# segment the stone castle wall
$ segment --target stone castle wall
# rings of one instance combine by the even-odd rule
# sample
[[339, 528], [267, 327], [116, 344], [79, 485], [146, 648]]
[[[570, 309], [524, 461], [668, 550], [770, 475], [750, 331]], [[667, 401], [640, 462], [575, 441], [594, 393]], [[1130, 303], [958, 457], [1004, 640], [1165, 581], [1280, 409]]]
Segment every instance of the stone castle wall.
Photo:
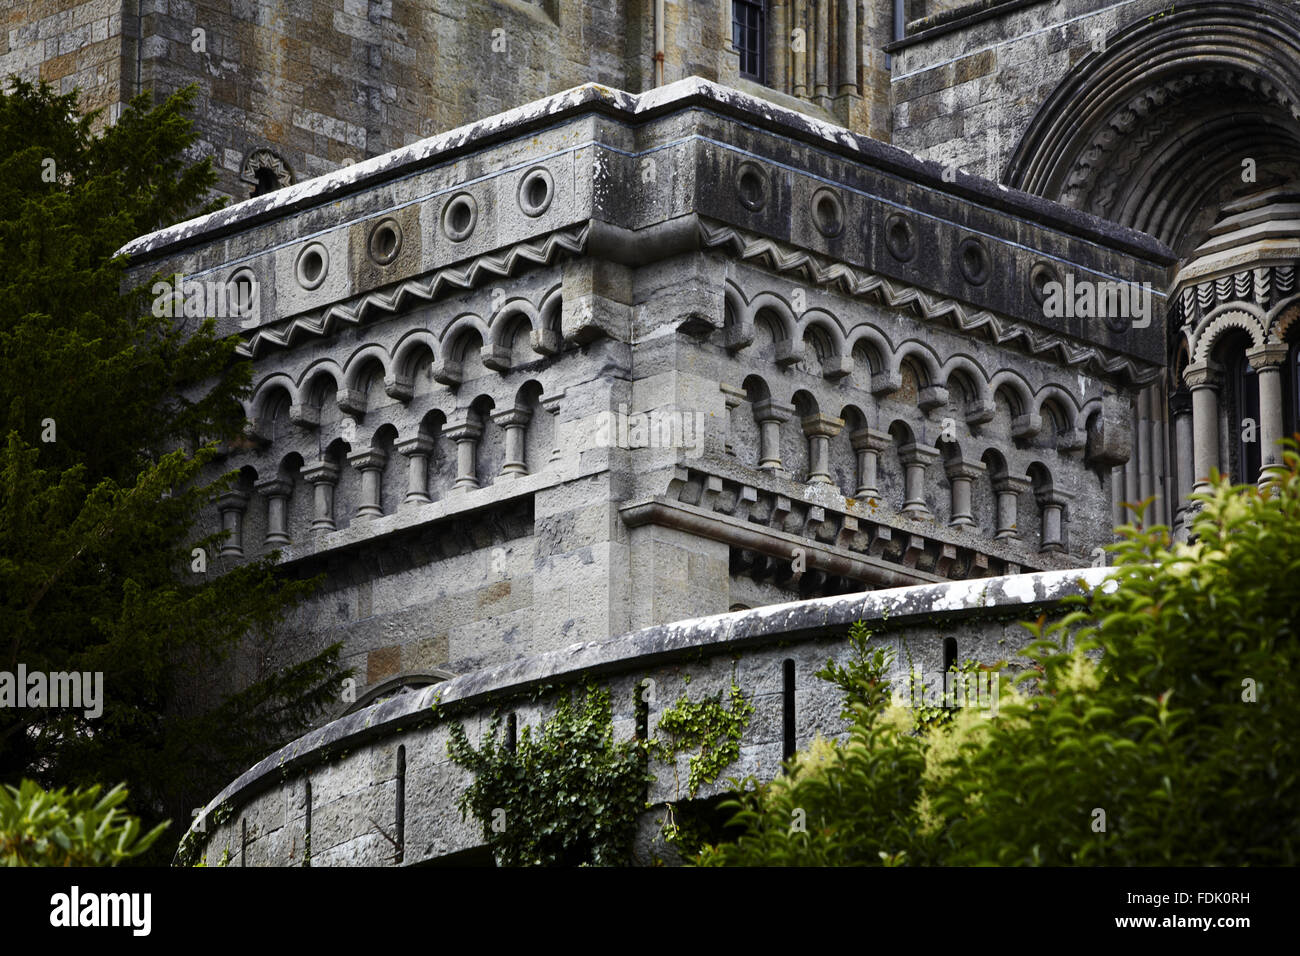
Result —
[[730, 2], [707, 0], [665, 3], [663, 78], [654, 73], [654, 0], [439, 0], [418, 4], [376, 0], [229, 0], [220, 3], [165, 0], [43, 2], [14, 7], [0, 36], [0, 73], [51, 80], [65, 93], [78, 85], [88, 107], [106, 106], [110, 122], [131, 97], [145, 89], [157, 98], [196, 83], [197, 156], [211, 156], [220, 174], [217, 190], [238, 200], [249, 196], [269, 149], [274, 175], [298, 182], [587, 82], [635, 92], [693, 75], [763, 95], [885, 140], [889, 137], [888, 77], [882, 48], [892, 34], [892, 8], [875, 0], [831, 0], [820, 8], [803, 0], [777, 0], [769, 5], [769, 81], [763, 85], [741, 77], [732, 38]]
[[994, 3], [965, 5], [942, 16], [929, 15], [910, 24], [908, 38], [894, 46], [892, 80], [894, 143], [918, 155], [999, 182], [1012, 154], [1039, 109], [1072, 67], [1101, 50], [1119, 28], [1170, 8], [1164, 0], [1125, 0], [1119, 3], [1091, 0], [1028, 3], [1003, 0]]
[[[730, 690], [733, 681], [755, 708], [741, 741], [739, 758], [723, 774], [770, 780], [780, 771], [783, 754], [808, 745], [817, 736], [843, 738], [839, 688], [814, 676], [830, 658], [846, 664], [852, 655], [846, 637], [849, 625], [860, 619], [873, 628], [873, 644], [893, 652], [892, 683], [903, 688], [912, 669], [926, 675], [942, 672], [945, 652], [960, 662], [974, 660], [1014, 678], [1026, 664], [1016, 656], [1029, 634], [1017, 622], [1059, 612], [1061, 598], [1100, 585], [1107, 572], [1091, 569], [925, 586], [818, 600], [656, 627], [603, 643], [581, 644], [397, 696], [324, 726], [265, 759], [226, 788], [199, 814], [189, 836], [196, 858], [211, 866], [379, 866], [490, 862], [478, 821], [462, 819], [455, 803], [472, 778], [448, 757], [449, 727], [459, 722], [476, 748], [495, 717], [514, 716], [518, 732], [547, 720], [558, 696], [592, 684], [610, 692], [615, 740], [628, 740], [638, 733], [637, 697], [649, 703], [644, 732], [654, 737], [661, 714], [684, 695], [695, 701]], [[684, 801], [690, 754], [679, 754], [676, 767], [652, 760], [654, 776], [646, 798], [660, 807], [643, 815], [635, 856], [640, 865], [673, 856], [656, 835], [663, 803]], [[710, 798], [727, 789], [724, 779], [703, 785], [697, 797]]]
[[[696, 81], [637, 99], [588, 88], [133, 242], [136, 275], [183, 273], [195, 281], [249, 279], [260, 313], [243, 332], [257, 369], [249, 440], [228, 450], [221, 470], [240, 470], [238, 489], [214, 509], [233, 533], [212, 571], [280, 549], [289, 574], [328, 572], [329, 586], [290, 620], [294, 657], [339, 639], [366, 688], [407, 672], [465, 671], [654, 624], [798, 597], [1097, 562], [1112, 498], [1107, 463], [1126, 452], [1126, 388], [1149, 367], [1131, 339], [1083, 323], [1052, 329], [1017, 319], [1034, 299], [1034, 264], [1135, 277], [1164, 269], [1158, 246], [1044, 209], [1030, 232], [1027, 207], [993, 208], [989, 197], [940, 190], [915, 199], [899, 177], [940, 178], [902, 153]], [[637, 440], [625, 415], [670, 416], [677, 433]], [[985, 282], [995, 270], [1020, 282]], [[1020, 242], [1002, 241], [1012, 220]]]
[[[140, 281], [157, 271], [203, 281], [248, 281], [257, 294], [258, 317], [223, 319], [225, 331], [242, 331], [257, 368], [248, 439], [221, 463], [242, 478], [214, 512], [233, 533], [212, 571], [280, 549], [288, 574], [327, 572], [329, 585], [289, 622], [293, 657], [340, 639], [365, 688], [409, 672], [462, 673], [562, 646], [734, 608], [877, 587], [1092, 564], [1109, 537], [1109, 465], [1127, 453], [1127, 393], [1153, 366], [1160, 346], [1080, 320], [1051, 325], [1034, 316], [1036, 282], [1046, 270], [1139, 279], [1162, 273], [1165, 253], [1145, 238], [967, 181], [953, 184], [899, 151], [697, 80], [638, 97], [587, 87], [135, 242], [129, 248]], [[636, 436], [633, 415], [674, 423], [674, 434]]]
[[135, 44], [126, 38], [133, 26], [123, 18], [126, 5], [119, 0], [86, 0], [77, 3], [66, 0], [37, 0], [25, 3], [9, 3], [0, 15], [0, 78], [14, 74], [30, 82], [41, 80], [51, 83], [58, 93], [65, 94], [79, 87], [83, 92], [80, 103], [83, 110], [104, 109], [107, 122], [115, 121], [123, 103], [135, 90]]

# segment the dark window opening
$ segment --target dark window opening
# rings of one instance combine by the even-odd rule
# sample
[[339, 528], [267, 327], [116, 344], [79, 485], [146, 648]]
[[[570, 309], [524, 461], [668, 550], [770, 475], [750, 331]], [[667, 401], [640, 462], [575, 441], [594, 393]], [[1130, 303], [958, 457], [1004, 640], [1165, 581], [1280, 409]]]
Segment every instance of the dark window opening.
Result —
[[648, 727], [649, 719], [649, 703], [650, 685], [647, 680], [636, 684], [635, 693], [634, 708], [637, 739], [644, 741], [649, 739]]
[[312, 789], [310, 780], [305, 780], [304, 785], [305, 814], [304, 827], [304, 846], [303, 867], [311, 867], [311, 842], [312, 820]]
[[1233, 481], [1240, 483], [1252, 483], [1258, 480], [1261, 462], [1260, 410], [1259, 401], [1258, 375], [1246, 359], [1244, 351], [1239, 352], [1231, 367], [1230, 395], [1232, 418], [1229, 423], [1230, 434], [1234, 437]]
[[788, 761], [794, 756], [796, 731], [795, 714], [795, 661], [787, 658], [783, 663], [783, 760]]
[[[955, 706], [955, 696], [957, 684], [957, 679], [955, 675], [950, 677], [957, 665], [958, 647], [956, 638], [945, 638], [943, 642], [943, 673], [942, 677], [943, 701], [943, 707], [950, 708]], [[950, 688], [954, 691], [954, 696], [949, 695]]]
[[1289, 437], [1300, 430], [1300, 340], [1291, 344], [1283, 382], [1284, 394], [1284, 436]]
[[733, 0], [733, 45], [740, 55], [740, 72], [743, 77], [761, 83], [766, 83], [767, 38], [766, 33], [766, 4], [761, 0]]
[[405, 745], [399, 745], [397, 759], [395, 820], [396, 840], [395, 861], [399, 864], [404, 862], [405, 808], [406, 758]]
[[957, 656], [958, 650], [956, 638], [945, 638], [943, 642], [943, 668], [944, 674], [948, 672], [957, 664]]
[[254, 198], [268, 194], [279, 188], [279, 183], [275, 174], [270, 168], [262, 167], [254, 171], [256, 185], [250, 197]]

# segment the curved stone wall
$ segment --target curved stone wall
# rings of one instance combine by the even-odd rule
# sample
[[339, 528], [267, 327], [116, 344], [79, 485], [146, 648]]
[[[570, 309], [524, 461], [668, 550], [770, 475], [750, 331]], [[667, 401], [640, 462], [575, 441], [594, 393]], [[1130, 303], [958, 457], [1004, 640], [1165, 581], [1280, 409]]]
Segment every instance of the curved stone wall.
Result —
[[[198, 817], [186, 841], [208, 865], [309, 865], [319, 866], [424, 864], [450, 860], [484, 847], [477, 820], [463, 821], [455, 805], [470, 777], [446, 755], [450, 724], [460, 721], [475, 744], [496, 713], [513, 713], [519, 725], [537, 725], [551, 712], [557, 695], [576, 685], [594, 683], [610, 691], [618, 740], [635, 734], [635, 692], [645, 678], [655, 681], [648, 723], [652, 735], [662, 711], [685, 693], [695, 700], [729, 688], [733, 679], [755, 707], [737, 760], [723, 776], [752, 774], [769, 779], [780, 770], [784, 745], [786, 661], [794, 661], [794, 744], [802, 748], [815, 736], [843, 734], [838, 689], [814, 676], [829, 658], [848, 658], [847, 630], [854, 621], [865, 620], [896, 653], [895, 678], [903, 678], [909, 662], [924, 673], [942, 671], [945, 640], [955, 640], [957, 660], [1008, 661], [1007, 670], [1019, 669], [1015, 654], [1029, 638], [1018, 622], [1057, 610], [1063, 597], [1100, 585], [1109, 572], [1099, 568], [1044, 572], [911, 587], [810, 600], [651, 627], [604, 642], [580, 644], [476, 672], [379, 702], [329, 723], [267, 757], [224, 789]], [[656, 804], [676, 799], [673, 768], [660, 764], [649, 797]], [[704, 798], [724, 789], [717, 782], [700, 791]], [[686, 754], [676, 776], [686, 780]]]

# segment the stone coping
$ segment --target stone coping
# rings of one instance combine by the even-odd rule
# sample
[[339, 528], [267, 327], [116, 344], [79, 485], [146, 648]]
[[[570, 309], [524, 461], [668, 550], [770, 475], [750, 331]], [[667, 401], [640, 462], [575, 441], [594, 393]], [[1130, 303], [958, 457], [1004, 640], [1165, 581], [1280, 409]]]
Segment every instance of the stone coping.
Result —
[[975, 0], [975, 1], [906, 23], [906, 37], [888, 43], [883, 46], [884, 51], [892, 54], [949, 33], [967, 28], [982, 21], [1005, 15], [1026, 7], [1044, 3], [1046, 0]]
[[636, 124], [691, 108], [702, 108], [845, 155], [938, 192], [954, 195], [1093, 242], [1098, 242], [1167, 266], [1175, 260], [1173, 252], [1156, 238], [1074, 209], [961, 172], [953, 183], [943, 180], [944, 164], [921, 160], [906, 151], [802, 113], [698, 77], [690, 77], [644, 93], [631, 94], [597, 84], [583, 85], [276, 191], [133, 239], [118, 252], [142, 263], [299, 210], [332, 202], [382, 183], [436, 166], [494, 143], [517, 138], [577, 116], [599, 114]]
[[196, 819], [207, 819], [227, 800], [241, 805], [294, 769], [316, 763], [332, 751], [354, 748], [367, 740], [387, 736], [432, 719], [435, 705], [455, 711], [488, 704], [507, 693], [521, 693], [547, 683], [558, 684], [665, 663], [692, 654], [717, 655], [756, 645], [818, 638], [833, 632], [844, 632], [857, 620], [886, 623], [892, 629], [939, 615], [947, 619], [973, 617], [992, 607], [1002, 612], [1050, 603], [1099, 587], [1114, 571], [1108, 568], [1051, 571], [915, 586], [800, 601], [653, 626], [606, 641], [580, 643], [470, 673], [377, 703], [319, 727], [266, 757], [223, 789]]

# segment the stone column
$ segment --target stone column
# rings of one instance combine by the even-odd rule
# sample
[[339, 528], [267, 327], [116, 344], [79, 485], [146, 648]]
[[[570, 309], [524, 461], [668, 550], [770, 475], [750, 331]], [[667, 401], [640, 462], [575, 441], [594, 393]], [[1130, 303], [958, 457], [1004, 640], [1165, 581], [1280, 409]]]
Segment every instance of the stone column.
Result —
[[544, 411], [550, 415], [552, 420], [553, 446], [549, 460], [551, 462], [559, 461], [564, 453], [561, 445], [558, 415], [563, 392], [541, 398], [541, 405]]
[[850, 440], [857, 457], [858, 486], [855, 490], [855, 496], [870, 499], [877, 499], [881, 497], [878, 485], [878, 456], [890, 446], [892, 438], [888, 432], [880, 431], [868, 427], [851, 432]]
[[[791, 46], [792, 58], [791, 70], [792, 74], [791, 91], [796, 97], [806, 97], [809, 92], [808, 86], [807, 51], [809, 43], [805, 43], [798, 47]], [[792, 20], [787, 35], [794, 29], [799, 28], [807, 29], [808, 25], [804, 18], [804, 12], [806, 8], [806, 0], [792, 0]]]
[[395, 449], [407, 459], [408, 489], [402, 503], [406, 505], [417, 505], [429, 503], [433, 500], [428, 492], [428, 463], [435, 446], [433, 439], [423, 436], [418, 436], [395, 444]]
[[940, 453], [937, 448], [910, 443], [901, 447], [899, 453], [905, 469], [903, 513], [917, 519], [927, 520], [934, 518], [925, 501], [924, 494], [925, 468], [939, 458]]
[[272, 548], [290, 544], [290, 539], [287, 527], [287, 502], [292, 490], [292, 482], [279, 477], [272, 479], [268, 479], [257, 483], [256, 490], [267, 499], [267, 525], [264, 544]]
[[1073, 496], [1056, 490], [1049, 486], [1036, 492], [1036, 500], [1041, 510], [1041, 543], [1040, 550], [1044, 552], [1059, 553], [1065, 551], [1063, 536], [1063, 510]]
[[837, 47], [839, 74], [839, 96], [858, 93], [857, 64], [857, 9], [859, 4], [855, 2], [839, 3], [839, 40]]
[[997, 525], [995, 540], [1017, 540], [1021, 537], [1018, 528], [1018, 496], [1032, 489], [1032, 483], [1028, 478], [1004, 475], [994, 481], [993, 488], [997, 498]]
[[1218, 391], [1220, 382], [1217, 365], [1206, 362], [1188, 367], [1184, 372], [1184, 380], [1192, 391], [1193, 441], [1194, 473], [1195, 481], [1193, 490], [1197, 492], [1209, 489], [1208, 476], [1219, 465]]
[[353, 453], [349, 458], [350, 463], [361, 472], [361, 484], [360, 503], [356, 512], [358, 518], [377, 518], [383, 515], [381, 499], [382, 481], [382, 470], [387, 460], [387, 453], [379, 448]]
[[501, 472], [502, 477], [515, 477], [528, 475], [525, 451], [526, 428], [532, 417], [531, 410], [525, 407], [516, 407], [494, 414], [491, 419], [505, 430], [505, 459]]
[[243, 518], [250, 495], [244, 490], [232, 490], [221, 495], [218, 499], [218, 506], [223, 530], [229, 532], [221, 547], [220, 556], [227, 557], [243, 557], [242, 536]]
[[726, 415], [724, 438], [724, 450], [726, 454], [734, 456], [735, 452], [733, 443], [732, 422], [732, 413], [746, 398], [745, 390], [721, 382], [720, 389], [724, 395]]
[[1177, 502], [1175, 512], [1175, 530], [1181, 532], [1186, 523], [1189, 498], [1192, 493], [1194, 464], [1193, 455], [1194, 440], [1193, 435], [1192, 396], [1188, 389], [1179, 389], [1171, 395], [1170, 408], [1173, 416], [1177, 486]]
[[1267, 480], [1269, 467], [1281, 465], [1281, 447], [1277, 444], [1283, 436], [1283, 402], [1282, 369], [1287, 360], [1289, 348], [1286, 344], [1272, 343], [1248, 350], [1245, 354], [1251, 366], [1257, 373], [1260, 411], [1259, 438], [1261, 445], [1261, 465], [1259, 481], [1261, 485]]
[[483, 427], [472, 420], [443, 429], [443, 434], [457, 443], [457, 477], [451, 492], [459, 493], [480, 487], [476, 474], [478, 444], [483, 432]]
[[802, 418], [801, 424], [809, 443], [809, 482], [835, 484], [829, 470], [829, 441], [840, 432], [844, 424], [844, 420], [820, 413]]
[[973, 516], [972, 497], [972, 482], [986, 473], [987, 468], [984, 463], [955, 457], [945, 462], [945, 472], [950, 482], [951, 514], [949, 525], [955, 527], [974, 527], [976, 523]]
[[335, 493], [340, 470], [336, 463], [329, 461], [323, 461], [302, 470], [302, 478], [312, 485], [314, 490], [314, 516], [310, 529], [311, 533], [331, 532], [336, 530], [334, 509], [335, 505]]
[[754, 416], [760, 427], [759, 468], [779, 474], [783, 472], [780, 453], [780, 426], [789, 419], [794, 410], [793, 406], [779, 404], [768, 398], [754, 404]]
[[818, 3], [815, 9], [816, 22], [815, 31], [815, 38], [810, 38], [810, 44], [813, 48], [815, 77], [813, 94], [816, 99], [824, 101], [828, 98], [830, 92], [829, 75], [829, 52], [832, 44], [829, 17], [830, 3]]

